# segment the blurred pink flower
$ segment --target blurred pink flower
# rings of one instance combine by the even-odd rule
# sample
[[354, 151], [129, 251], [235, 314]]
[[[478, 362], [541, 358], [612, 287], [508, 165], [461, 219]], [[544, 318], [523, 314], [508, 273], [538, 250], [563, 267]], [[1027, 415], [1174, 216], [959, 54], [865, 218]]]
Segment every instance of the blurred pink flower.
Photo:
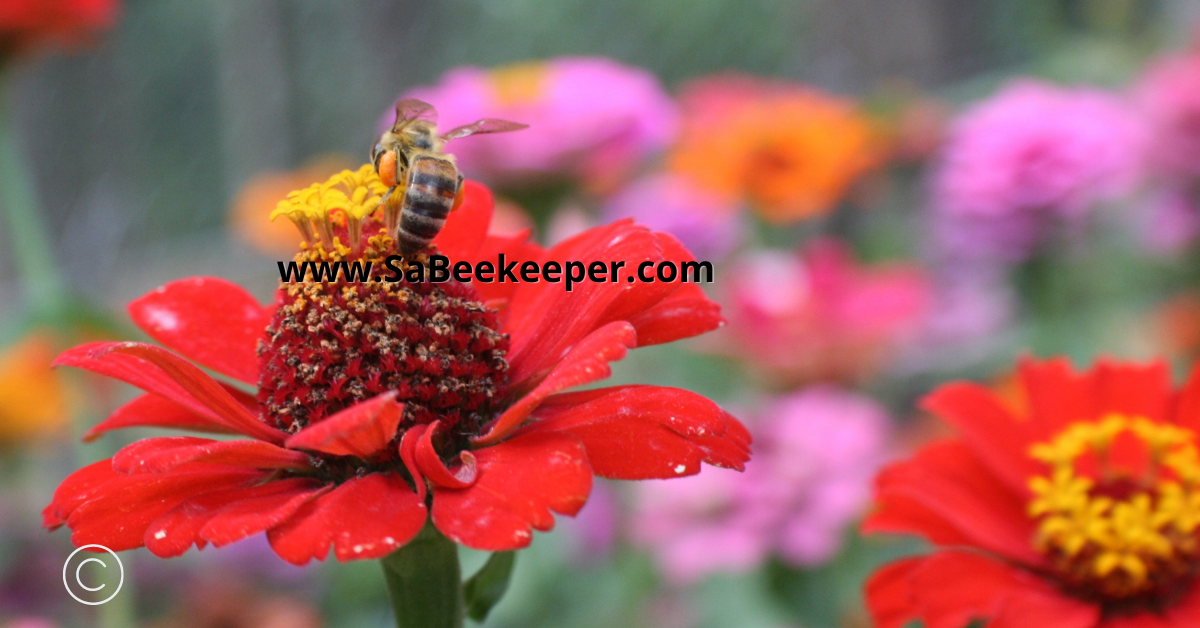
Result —
[[570, 540], [569, 557], [577, 563], [585, 565], [604, 560], [611, 554], [617, 539], [619, 524], [619, 503], [612, 486], [607, 483], [598, 481], [593, 486], [587, 502], [581, 511], [574, 518], [564, 518], [558, 525], [562, 534]]
[[728, 254], [738, 243], [741, 236], [741, 224], [738, 205], [720, 201], [717, 196], [699, 188], [682, 176], [668, 174], [659, 174], [636, 181], [617, 194], [609, 203], [605, 211], [605, 221], [631, 217], [640, 224], [674, 235], [700, 259], [710, 259]]
[[773, 554], [796, 566], [813, 566], [831, 559], [838, 551], [844, 527], [859, 515], [870, 498], [870, 478], [885, 459], [890, 424], [887, 412], [868, 398], [824, 385], [778, 399], [760, 414], [761, 420], [753, 426], [755, 458], [741, 475], [717, 468], [706, 468], [697, 476], [671, 482], [651, 481], [638, 484], [633, 540], [651, 550], [665, 577], [675, 584], [686, 584], [718, 571], [743, 572], [752, 569]]
[[1200, 235], [1200, 180], [1196, 180], [1193, 190], [1173, 185], [1167, 185], [1151, 194], [1146, 205], [1147, 212], [1144, 233], [1145, 243], [1155, 250], [1162, 252], [1177, 252], [1187, 247]]
[[1138, 103], [1147, 118], [1150, 128], [1150, 149], [1147, 154], [1152, 166], [1157, 172], [1169, 177], [1191, 179], [1200, 177], [1200, 49], [1183, 54], [1167, 56], [1152, 64], [1137, 86]]
[[1165, 56], [1151, 65], [1137, 86], [1137, 101], [1148, 122], [1150, 140], [1146, 154], [1147, 164], [1158, 187], [1149, 201], [1147, 243], [1153, 248], [1164, 251], [1176, 251], [1193, 242], [1200, 233], [1200, 48], [1185, 53]]
[[58, 624], [48, 619], [37, 617], [19, 617], [0, 624], [0, 628], [57, 628]]
[[[673, 102], [652, 73], [603, 58], [563, 57], [487, 70], [470, 66], [449, 71], [436, 85], [414, 88], [402, 96], [423, 99], [438, 108], [440, 128], [448, 129], [488, 116], [531, 124], [529, 129], [514, 133], [468, 137], [452, 141], [451, 147], [465, 175], [499, 185], [563, 178], [578, 179], [595, 186], [609, 186], [650, 153], [664, 147], [674, 135], [677, 113]], [[381, 122], [381, 127], [390, 126], [395, 116], [390, 110]]]
[[856, 380], [878, 369], [891, 352], [919, 329], [929, 309], [930, 284], [918, 267], [900, 264], [870, 267], [857, 264], [847, 246], [835, 240], [819, 240], [808, 245], [800, 254], [762, 251], [754, 253], [737, 264], [731, 275], [738, 278], [727, 289], [725, 315], [729, 324], [724, 332], [731, 354], [744, 357], [787, 385], [830, 380]]
[[1027, 258], [1057, 222], [1078, 222], [1098, 201], [1113, 198], [1129, 190], [1137, 176], [1145, 133], [1137, 116], [1116, 97], [1095, 89], [1062, 87], [1030, 80], [1019, 80], [964, 113], [953, 123], [932, 182], [936, 238], [953, 254], [973, 257], [986, 256], [1007, 262]]

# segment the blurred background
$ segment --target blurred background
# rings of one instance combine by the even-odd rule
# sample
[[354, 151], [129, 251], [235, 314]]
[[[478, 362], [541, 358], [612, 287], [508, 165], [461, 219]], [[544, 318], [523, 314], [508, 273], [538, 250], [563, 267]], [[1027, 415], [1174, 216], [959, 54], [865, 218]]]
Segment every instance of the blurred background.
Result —
[[[141, 550], [124, 553], [129, 587], [102, 612], [76, 604], [62, 590], [59, 567], [70, 550], [66, 532], [45, 533], [38, 514], [58, 482], [81, 463], [100, 460], [149, 429], [79, 444], [79, 435], [132, 395], [126, 388], [47, 368], [55, 353], [83, 339], [141, 337], [124, 319], [124, 303], [169, 280], [192, 275], [226, 276], [268, 299], [277, 281], [274, 260], [289, 259], [298, 239], [290, 225], [269, 224], [266, 217], [287, 192], [362, 163], [398, 96], [415, 95], [436, 105], [445, 128], [487, 116], [528, 122], [527, 133], [456, 140], [451, 147], [467, 177], [487, 182], [498, 194], [497, 232], [530, 229], [548, 245], [588, 227], [628, 216], [677, 236], [717, 270], [708, 292], [723, 304], [728, 326], [688, 344], [643, 349], [615, 366], [615, 380], [679, 386], [707, 394], [745, 420], [757, 438], [755, 459], [741, 476], [714, 469], [680, 481], [598, 485], [585, 511], [521, 552], [511, 591], [488, 621], [493, 626], [866, 627], [860, 583], [876, 564], [921, 548], [912, 540], [858, 535], [875, 471], [944, 430], [915, 408], [919, 397], [947, 379], [970, 378], [1008, 392], [1016, 356], [1066, 354], [1081, 364], [1102, 353], [1188, 366], [1200, 347], [1200, 2], [1184, 0], [507, 0], [386, 1], [0, 0], [0, 544], [0, 626], [338, 627], [391, 625], [386, 593], [375, 563], [290, 566], [275, 557], [261, 538], [164, 562]], [[486, 557], [464, 552], [467, 572]]]

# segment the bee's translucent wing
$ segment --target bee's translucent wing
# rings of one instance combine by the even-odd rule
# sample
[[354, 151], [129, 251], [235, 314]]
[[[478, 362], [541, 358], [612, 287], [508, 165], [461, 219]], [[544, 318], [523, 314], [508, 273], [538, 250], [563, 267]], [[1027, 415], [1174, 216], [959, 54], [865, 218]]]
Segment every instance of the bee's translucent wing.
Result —
[[436, 111], [433, 105], [415, 98], [408, 98], [397, 101], [396, 108], [397, 122], [419, 119], [425, 119], [431, 121], [436, 121]]
[[482, 134], [508, 132], [528, 128], [529, 125], [505, 120], [490, 118], [485, 118], [470, 124], [458, 127], [451, 130], [441, 136], [443, 140], [450, 140], [476, 134]]

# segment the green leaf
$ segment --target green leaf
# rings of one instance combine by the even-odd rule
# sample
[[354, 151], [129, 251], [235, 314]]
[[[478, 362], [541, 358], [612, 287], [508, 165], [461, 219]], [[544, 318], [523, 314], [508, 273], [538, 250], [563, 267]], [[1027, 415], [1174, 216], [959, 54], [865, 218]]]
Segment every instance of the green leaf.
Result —
[[464, 606], [457, 546], [440, 533], [430, 521], [416, 538], [381, 561], [398, 628], [462, 628], [464, 620]]
[[491, 610], [500, 600], [507, 590], [515, 562], [516, 553], [511, 551], [493, 553], [486, 563], [463, 585], [468, 614], [474, 621], [483, 622]]

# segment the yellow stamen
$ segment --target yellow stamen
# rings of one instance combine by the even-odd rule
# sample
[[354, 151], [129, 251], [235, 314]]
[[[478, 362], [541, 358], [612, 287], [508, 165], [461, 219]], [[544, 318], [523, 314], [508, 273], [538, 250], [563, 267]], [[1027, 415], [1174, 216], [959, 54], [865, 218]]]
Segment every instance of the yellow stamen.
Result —
[[[1050, 466], [1048, 474], [1031, 478], [1028, 485], [1033, 494], [1027, 513], [1038, 521], [1036, 544], [1074, 586], [1084, 587], [1110, 598], [1122, 599], [1149, 592], [1162, 578], [1154, 575], [1188, 573], [1198, 559], [1196, 533], [1200, 526], [1200, 461], [1191, 430], [1142, 418], [1110, 415], [1097, 422], [1079, 422], [1068, 427], [1052, 440], [1031, 446], [1030, 456]], [[1144, 478], [1132, 478], [1114, 475], [1109, 458], [1114, 441], [1125, 433], [1143, 441], [1151, 459], [1151, 470]], [[1095, 453], [1104, 466], [1100, 479], [1086, 476], [1078, 469], [1078, 460], [1089, 452]]]
[[380, 180], [373, 167], [367, 164], [354, 171], [346, 170], [336, 174], [324, 182], [315, 183], [305, 188], [291, 192], [270, 215], [271, 221], [280, 216], [286, 216], [294, 223], [310, 246], [321, 243], [326, 251], [333, 251], [338, 240], [334, 234], [336, 227], [343, 225], [347, 228], [347, 238], [352, 252], [358, 253], [361, 245], [363, 223], [375, 215], [388, 188]]

